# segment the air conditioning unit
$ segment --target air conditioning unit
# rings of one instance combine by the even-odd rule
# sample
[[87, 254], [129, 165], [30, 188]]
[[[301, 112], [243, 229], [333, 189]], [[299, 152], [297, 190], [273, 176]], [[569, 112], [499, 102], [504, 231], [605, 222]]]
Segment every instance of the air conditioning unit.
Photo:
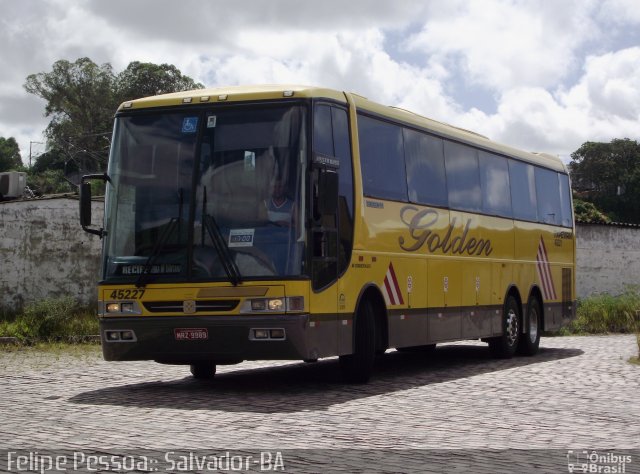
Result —
[[0, 199], [17, 198], [22, 196], [26, 185], [26, 173], [22, 172], [4, 172], [0, 174]]

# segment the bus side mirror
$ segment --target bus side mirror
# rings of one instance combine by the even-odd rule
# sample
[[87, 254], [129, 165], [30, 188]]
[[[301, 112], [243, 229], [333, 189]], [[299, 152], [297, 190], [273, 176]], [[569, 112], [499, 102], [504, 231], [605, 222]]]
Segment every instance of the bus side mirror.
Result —
[[91, 187], [90, 183], [85, 183], [83, 182], [80, 186], [79, 192], [80, 206], [80, 223], [84, 230], [91, 225], [92, 220], [91, 197]]
[[103, 174], [83, 175], [79, 189], [80, 224], [83, 230], [91, 234], [98, 235], [101, 239], [105, 233], [103, 229], [98, 230], [90, 228], [92, 219], [92, 213], [91, 186], [88, 180], [93, 179], [100, 179], [107, 182], [112, 182], [106, 173]]

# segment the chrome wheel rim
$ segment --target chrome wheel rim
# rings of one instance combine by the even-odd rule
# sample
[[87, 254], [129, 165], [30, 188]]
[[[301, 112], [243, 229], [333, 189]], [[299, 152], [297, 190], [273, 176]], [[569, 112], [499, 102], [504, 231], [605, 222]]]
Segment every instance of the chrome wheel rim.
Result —
[[537, 339], [538, 335], [538, 316], [537, 309], [531, 309], [529, 325], [530, 326], [529, 331], [529, 336], [531, 343], [535, 343]]
[[518, 320], [517, 315], [513, 309], [510, 309], [507, 315], [506, 322], [506, 335], [509, 346], [512, 346], [516, 344], [518, 337]]

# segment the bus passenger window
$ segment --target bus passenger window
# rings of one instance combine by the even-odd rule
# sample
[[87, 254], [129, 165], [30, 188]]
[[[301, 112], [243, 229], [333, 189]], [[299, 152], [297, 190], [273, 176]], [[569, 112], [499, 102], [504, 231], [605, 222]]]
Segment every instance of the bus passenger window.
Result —
[[443, 140], [427, 134], [404, 128], [404, 144], [409, 198], [411, 202], [435, 206], [446, 207], [448, 203], [444, 157]]
[[514, 219], [530, 221], [537, 221], [538, 217], [537, 210], [534, 168], [532, 165], [523, 163], [518, 161], [509, 160], [509, 173], [513, 214]]
[[511, 196], [509, 184], [509, 178], [508, 163], [505, 158], [486, 152], [480, 150], [479, 157], [483, 210], [482, 211], [490, 215], [506, 217], [512, 217], [511, 200]]
[[561, 225], [562, 221], [562, 214], [560, 202], [560, 191], [557, 173], [551, 170], [535, 167], [535, 174], [538, 209], [538, 217], [540, 222], [553, 225]]
[[407, 185], [404, 158], [402, 128], [398, 126], [390, 124], [361, 115], [358, 115], [358, 121], [359, 141], [364, 194], [371, 197], [401, 201], [407, 201]]
[[480, 186], [477, 151], [471, 147], [449, 141], [445, 141], [445, 154], [446, 158], [445, 162], [449, 197], [449, 203], [452, 208], [465, 211], [478, 212], [482, 211], [482, 196]]

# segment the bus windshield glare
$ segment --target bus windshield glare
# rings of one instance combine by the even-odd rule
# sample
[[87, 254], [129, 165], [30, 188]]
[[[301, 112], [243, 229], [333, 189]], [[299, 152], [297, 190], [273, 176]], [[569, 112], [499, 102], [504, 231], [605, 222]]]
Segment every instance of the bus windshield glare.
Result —
[[105, 217], [104, 280], [136, 282], [140, 287], [149, 281], [230, 281], [235, 284], [244, 279], [293, 277], [303, 275], [305, 248], [304, 218], [305, 172], [307, 159], [306, 108], [294, 105], [274, 106], [245, 106], [170, 112], [131, 113], [117, 117], [109, 169], [112, 182], [107, 191]]

